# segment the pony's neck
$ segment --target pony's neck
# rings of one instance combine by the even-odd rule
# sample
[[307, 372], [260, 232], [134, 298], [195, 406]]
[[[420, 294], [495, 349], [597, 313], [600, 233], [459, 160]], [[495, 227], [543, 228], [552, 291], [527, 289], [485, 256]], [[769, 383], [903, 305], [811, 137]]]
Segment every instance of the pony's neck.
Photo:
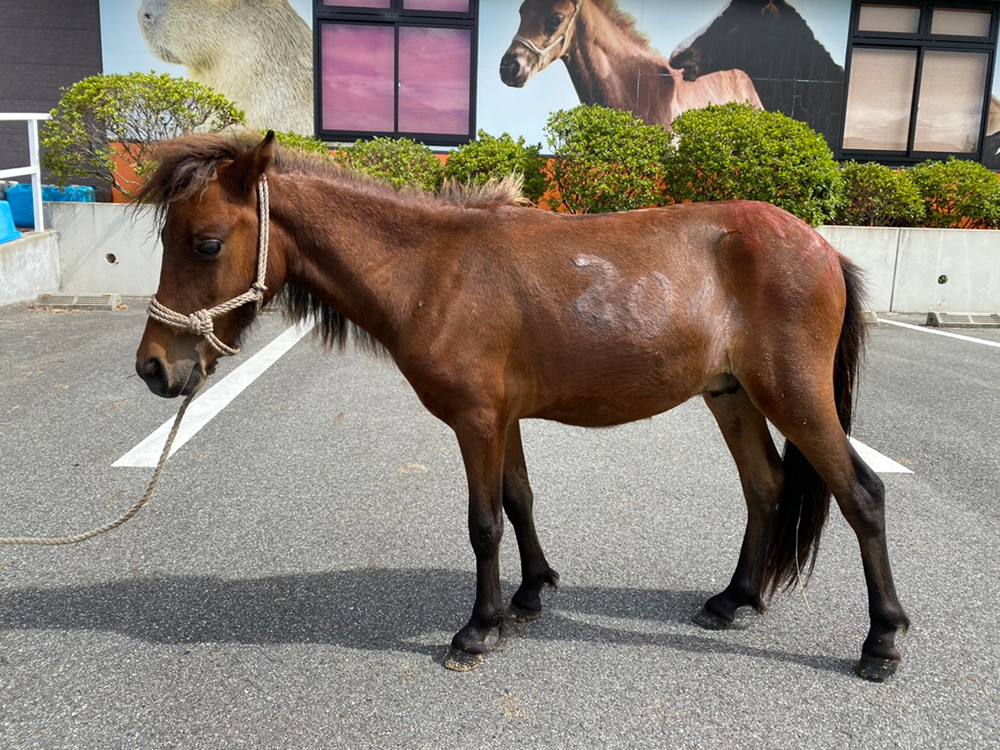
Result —
[[314, 296], [366, 331], [391, 351], [401, 328], [406, 311], [412, 310], [419, 293], [418, 270], [431, 243], [420, 241], [430, 235], [433, 221], [428, 210], [359, 185], [320, 174], [292, 173], [274, 176], [271, 203], [272, 231], [279, 230], [284, 282]]
[[[663, 75], [667, 62], [654, 52], [644, 47], [628, 32], [620, 27], [592, 2], [583, 2], [570, 44], [563, 58], [575, 89], [582, 103], [606, 106], [635, 112], [648, 122], [656, 122], [659, 118], [649, 106], [649, 102], [669, 102], [673, 97], [673, 78]], [[655, 89], [655, 93], [650, 97], [650, 89]]]

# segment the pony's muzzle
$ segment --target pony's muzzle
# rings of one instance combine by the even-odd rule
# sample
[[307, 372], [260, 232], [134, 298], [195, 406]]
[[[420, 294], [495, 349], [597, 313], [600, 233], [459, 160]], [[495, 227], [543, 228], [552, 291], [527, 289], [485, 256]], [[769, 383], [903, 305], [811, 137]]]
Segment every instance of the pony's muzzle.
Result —
[[199, 361], [185, 360], [168, 365], [160, 356], [152, 355], [145, 357], [136, 357], [136, 372], [145, 381], [151, 392], [164, 398], [174, 398], [182, 395], [187, 396], [199, 389], [206, 379], [206, 372]]
[[517, 88], [523, 87], [533, 72], [533, 66], [528, 59], [527, 51], [519, 46], [515, 48], [512, 46], [503, 56], [500, 63], [500, 78], [505, 85]]

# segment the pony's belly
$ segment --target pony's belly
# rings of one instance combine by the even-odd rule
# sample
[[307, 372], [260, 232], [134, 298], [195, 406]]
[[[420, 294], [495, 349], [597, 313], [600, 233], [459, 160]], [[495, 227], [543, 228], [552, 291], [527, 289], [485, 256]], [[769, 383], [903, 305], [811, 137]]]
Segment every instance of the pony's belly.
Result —
[[667, 411], [683, 401], [669, 402], [630, 404], [609, 404], [605, 402], [581, 402], [571, 405], [556, 405], [529, 416], [581, 427], [611, 427], [650, 418]]
[[553, 400], [538, 408], [528, 416], [583, 427], [609, 427], [649, 418], [669, 410], [688, 400], [698, 392], [697, 388], [647, 390], [647, 389], [611, 388], [592, 393], [578, 393]]

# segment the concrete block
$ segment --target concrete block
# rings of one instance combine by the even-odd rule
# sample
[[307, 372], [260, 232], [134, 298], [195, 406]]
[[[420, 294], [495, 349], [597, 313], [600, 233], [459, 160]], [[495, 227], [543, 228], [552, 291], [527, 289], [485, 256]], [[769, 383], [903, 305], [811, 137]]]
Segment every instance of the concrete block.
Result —
[[67, 294], [93, 294], [116, 293], [127, 296], [149, 296], [157, 289], [162, 255], [162, 249], [150, 209], [137, 212], [132, 205], [104, 203], [49, 203], [45, 208], [51, 210], [51, 226], [60, 232], [60, 253], [62, 273], [61, 291]]
[[41, 293], [57, 290], [60, 284], [60, 270], [58, 237], [55, 231], [25, 233], [22, 237], [0, 245], [0, 305], [4, 305], [34, 300]]

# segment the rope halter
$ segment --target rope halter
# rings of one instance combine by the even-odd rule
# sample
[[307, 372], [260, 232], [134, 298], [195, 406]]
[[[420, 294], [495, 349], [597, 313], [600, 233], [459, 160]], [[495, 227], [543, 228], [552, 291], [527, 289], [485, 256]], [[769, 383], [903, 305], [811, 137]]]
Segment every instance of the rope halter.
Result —
[[213, 319], [223, 315], [249, 302], [254, 302], [259, 313], [267, 288], [264, 283], [266, 274], [269, 240], [269, 192], [266, 177], [262, 174], [257, 185], [260, 230], [256, 279], [248, 291], [230, 300], [209, 309], [202, 309], [187, 315], [180, 314], [166, 307], [152, 295], [146, 312], [150, 318], [166, 325], [186, 331], [202, 337], [223, 356], [233, 356], [240, 353], [241, 348], [228, 346], [215, 335]]
[[561, 58], [566, 52], [569, 41], [569, 33], [580, 10], [582, 0], [574, 0], [574, 9], [563, 33], [544, 48], [539, 48], [535, 43], [523, 36], [519, 35], [515, 35], [512, 40], [512, 43], [517, 42], [521, 44], [530, 51], [538, 56], [539, 60], [543, 59], [547, 53], [558, 45], [562, 45], [557, 58]]

